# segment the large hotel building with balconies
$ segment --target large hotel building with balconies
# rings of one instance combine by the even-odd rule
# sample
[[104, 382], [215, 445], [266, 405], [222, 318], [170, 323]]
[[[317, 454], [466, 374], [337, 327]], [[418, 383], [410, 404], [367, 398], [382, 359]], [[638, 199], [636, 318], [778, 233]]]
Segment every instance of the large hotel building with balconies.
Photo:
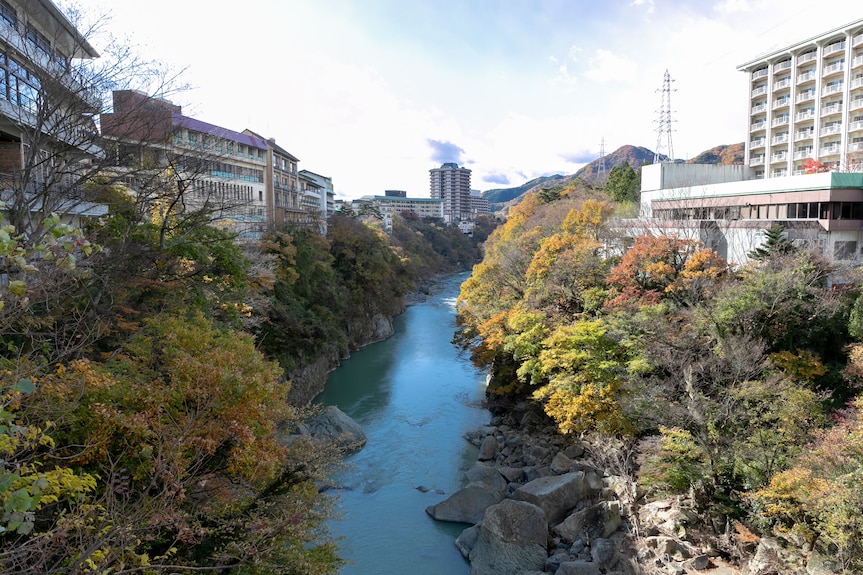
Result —
[[814, 160], [830, 169], [842, 171], [860, 171], [863, 166], [863, 19], [760, 57], [737, 67], [750, 76], [750, 97], [748, 101], [748, 144], [746, 148], [746, 162], [754, 171], [755, 177], [778, 177], [805, 173], [807, 160]]
[[672, 233], [699, 240], [735, 264], [745, 263], [750, 252], [765, 241], [767, 228], [781, 224], [788, 239], [796, 245], [807, 247], [842, 265], [859, 265], [863, 260], [863, 18], [849, 24], [761, 56], [737, 67], [746, 74], [746, 148], [744, 165], [724, 166], [670, 163], [656, 164], [642, 167], [641, 218], [638, 224], [658, 233]]

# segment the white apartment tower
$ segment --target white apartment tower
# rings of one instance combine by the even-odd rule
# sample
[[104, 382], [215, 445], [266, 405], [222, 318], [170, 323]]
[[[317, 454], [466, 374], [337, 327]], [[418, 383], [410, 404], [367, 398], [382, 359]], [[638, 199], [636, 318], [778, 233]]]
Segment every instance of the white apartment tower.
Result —
[[807, 160], [812, 159], [830, 170], [849, 171], [863, 171], [863, 18], [844, 26], [759, 57], [737, 67], [749, 75], [748, 123], [745, 162], [754, 172], [755, 177], [771, 178], [805, 173]]
[[444, 223], [457, 223], [474, 219], [471, 208], [471, 189], [470, 185], [471, 169], [460, 167], [455, 163], [445, 163], [439, 168], [430, 169], [430, 198], [444, 199], [443, 213]]

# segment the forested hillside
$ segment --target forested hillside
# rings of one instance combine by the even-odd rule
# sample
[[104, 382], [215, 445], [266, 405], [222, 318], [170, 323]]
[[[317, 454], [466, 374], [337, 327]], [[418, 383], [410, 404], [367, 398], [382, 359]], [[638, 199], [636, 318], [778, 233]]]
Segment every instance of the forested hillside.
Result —
[[[660, 498], [678, 498], [690, 513], [684, 532], [701, 534], [703, 544], [734, 560], [761, 535], [776, 536], [785, 548], [781, 573], [797, 572], [809, 554], [830, 557], [844, 573], [863, 573], [863, 487], [858, 479], [863, 471], [863, 400], [858, 398], [863, 370], [863, 305], [857, 285], [830, 285], [831, 266], [813, 254], [795, 251], [787, 242], [770, 241], [746, 268], [735, 269], [696, 241], [643, 234], [625, 243], [608, 221], [615, 207], [586, 187], [572, 183], [556, 194], [528, 194], [487, 242], [486, 257], [463, 286], [459, 300], [459, 341], [472, 352], [476, 363], [492, 370], [489, 396], [492, 406], [527, 400], [538, 403], [563, 434], [608, 438], [605, 443], [625, 442], [627, 472], [639, 482], [641, 505]], [[845, 281], [861, 279], [846, 272]]]
[[234, 243], [234, 238], [194, 212], [153, 209], [123, 188], [93, 183], [93, 191], [110, 209], [109, 216], [86, 230], [73, 230], [52, 217], [45, 224], [49, 233], [36, 245], [24, 243], [11, 224], [0, 228], [0, 264], [12, 279], [0, 288], [0, 504], [0, 564], [4, 573], [102, 573], [215, 572], [324, 574], [338, 571], [338, 549], [323, 524], [331, 515], [331, 500], [317, 489], [340, 455], [333, 446], [293, 433], [310, 410], [287, 401], [291, 385], [284, 375], [329, 345], [351, 348], [351, 326], [375, 313], [396, 314], [403, 308], [402, 296], [435, 274], [466, 268], [480, 259], [478, 241], [440, 224], [397, 217], [393, 237], [350, 216], [334, 216], [325, 239], [303, 228], [280, 230], [258, 245]]

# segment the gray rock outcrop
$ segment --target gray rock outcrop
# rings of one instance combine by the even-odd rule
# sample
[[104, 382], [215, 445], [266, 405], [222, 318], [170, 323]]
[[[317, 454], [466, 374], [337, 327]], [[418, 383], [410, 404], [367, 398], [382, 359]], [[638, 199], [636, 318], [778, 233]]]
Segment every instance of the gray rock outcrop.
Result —
[[477, 540], [469, 555], [471, 564], [470, 575], [520, 575], [525, 572], [543, 570], [547, 557], [546, 545], [547, 537], [547, 523], [544, 511], [531, 503], [507, 499], [487, 509], [480, 526]]

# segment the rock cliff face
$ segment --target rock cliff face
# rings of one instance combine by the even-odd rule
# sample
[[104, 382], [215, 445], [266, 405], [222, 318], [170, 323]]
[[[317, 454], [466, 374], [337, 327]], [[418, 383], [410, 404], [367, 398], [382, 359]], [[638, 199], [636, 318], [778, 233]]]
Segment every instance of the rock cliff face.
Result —
[[[338, 346], [328, 346], [322, 349], [315, 360], [299, 367], [286, 375], [292, 383], [287, 397], [294, 405], [304, 405], [308, 403], [323, 390], [329, 373], [338, 366], [341, 360], [348, 356], [340, 356]], [[348, 326], [348, 335], [352, 351], [373, 343], [384, 340], [393, 334], [392, 319], [382, 314], [375, 314], [363, 322], [355, 322]]]

